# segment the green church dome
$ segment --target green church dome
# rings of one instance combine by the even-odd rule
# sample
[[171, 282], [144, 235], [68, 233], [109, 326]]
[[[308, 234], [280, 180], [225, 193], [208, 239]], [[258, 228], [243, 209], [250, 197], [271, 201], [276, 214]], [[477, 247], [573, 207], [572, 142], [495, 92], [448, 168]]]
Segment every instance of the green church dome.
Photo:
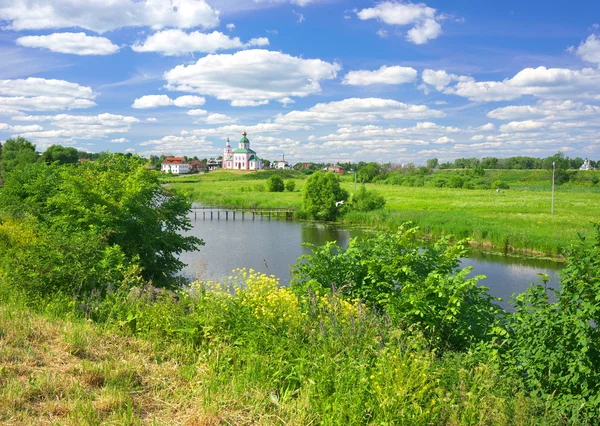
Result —
[[249, 143], [249, 141], [246, 136], [248, 135], [246, 134], [248, 133], [244, 132], [242, 134], [243, 137], [240, 139], [240, 143]]

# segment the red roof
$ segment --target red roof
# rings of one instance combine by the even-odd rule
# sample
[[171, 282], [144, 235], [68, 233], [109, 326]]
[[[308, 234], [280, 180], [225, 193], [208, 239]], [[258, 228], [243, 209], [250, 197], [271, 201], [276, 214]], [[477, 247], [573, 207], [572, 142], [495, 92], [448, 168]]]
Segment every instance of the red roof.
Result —
[[161, 164], [184, 164], [184, 162], [183, 158], [179, 157], [167, 157], [163, 163]]

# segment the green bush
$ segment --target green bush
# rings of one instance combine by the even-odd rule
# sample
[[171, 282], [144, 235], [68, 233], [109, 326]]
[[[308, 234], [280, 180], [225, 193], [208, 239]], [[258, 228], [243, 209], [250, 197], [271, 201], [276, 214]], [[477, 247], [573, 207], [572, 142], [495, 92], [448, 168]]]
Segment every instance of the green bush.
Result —
[[294, 180], [289, 180], [285, 182], [285, 189], [289, 192], [294, 192], [295, 188], [295, 184], [296, 185]]
[[499, 347], [506, 365], [522, 379], [522, 385], [532, 394], [563, 414], [565, 421], [571, 423], [596, 424], [600, 413], [600, 317], [600, 226], [596, 225], [595, 243], [590, 247], [582, 236], [581, 242], [571, 247], [567, 265], [561, 272], [561, 290], [546, 289], [546, 283], [533, 285], [524, 293], [516, 297], [514, 314], [507, 317], [506, 330], [499, 337]]
[[376, 309], [385, 311], [395, 321], [411, 329], [417, 329], [427, 337], [431, 345], [439, 349], [449, 348], [463, 350], [478, 342], [486, 340], [500, 310], [494, 303], [486, 288], [478, 285], [480, 277], [466, 278], [472, 268], [458, 269], [459, 258], [465, 255], [465, 246], [461, 243], [451, 245], [445, 238], [432, 245], [428, 245], [417, 236], [417, 228], [402, 226], [396, 233], [382, 232], [372, 238], [352, 239], [346, 250], [331, 242], [319, 247], [311, 246], [312, 254], [302, 256], [293, 269], [293, 287], [301, 293], [309, 289], [321, 293], [334, 289], [350, 299], [357, 299]]
[[271, 175], [267, 180], [265, 185], [267, 193], [268, 192], [283, 192], [285, 188], [284, 183], [281, 177], [277, 175]]
[[339, 178], [330, 172], [325, 174], [319, 171], [311, 175], [307, 179], [302, 191], [302, 209], [308, 218], [315, 220], [333, 221], [341, 214], [341, 208], [336, 203], [347, 200], [349, 194], [340, 187]]
[[508, 189], [510, 188], [508, 184], [502, 180], [495, 180], [492, 184], [492, 189]]
[[367, 190], [365, 185], [361, 185], [358, 191], [352, 196], [350, 204], [351, 208], [362, 212], [366, 212], [381, 209], [385, 206], [385, 198], [373, 190]]

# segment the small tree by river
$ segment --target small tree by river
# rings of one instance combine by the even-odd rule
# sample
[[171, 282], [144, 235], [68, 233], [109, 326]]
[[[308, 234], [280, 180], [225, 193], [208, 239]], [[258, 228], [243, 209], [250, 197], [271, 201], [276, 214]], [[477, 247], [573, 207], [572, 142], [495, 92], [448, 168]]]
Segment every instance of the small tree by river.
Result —
[[324, 173], [319, 171], [313, 174], [307, 179], [302, 191], [302, 209], [308, 218], [315, 220], [332, 221], [336, 219], [341, 213], [341, 207], [348, 197], [348, 193], [340, 187], [339, 178], [332, 173]]

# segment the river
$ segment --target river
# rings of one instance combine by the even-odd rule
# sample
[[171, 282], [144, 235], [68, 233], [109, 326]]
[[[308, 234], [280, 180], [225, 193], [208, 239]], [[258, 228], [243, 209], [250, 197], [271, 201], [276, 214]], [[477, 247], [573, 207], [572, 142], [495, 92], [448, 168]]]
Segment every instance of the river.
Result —
[[[246, 220], [225, 220], [194, 219], [193, 213], [191, 217], [193, 228], [185, 234], [203, 239], [206, 243], [199, 251], [182, 253], [180, 259], [188, 265], [183, 272], [185, 276], [191, 279], [217, 280], [230, 275], [233, 269], [243, 267], [274, 275], [280, 278], [282, 286], [289, 284], [291, 267], [302, 254], [310, 253], [309, 249], [302, 246], [303, 243], [322, 244], [329, 241], [337, 241], [340, 246], [346, 246], [351, 238], [363, 235], [360, 230], [339, 228], [335, 226], [317, 223], [274, 220], [258, 217], [254, 221], [246, 215]], [[479, 283], [489, 288], [492, 295], [503, 299], [501, 305], [509, 310], [508, 298], [514, 293], [523, 292], [531, 282], [539, 280], [539, 273], [547, 274], [553, 284], [557, 287], [558, 280], [557, 273], [561, 264], [546, 260], [518, 258], [476, 252], [472, 252], [469, 257], [461, 260], [462, 266], [473, 266], [472, 275], [485, 275], [487, 278]]]

